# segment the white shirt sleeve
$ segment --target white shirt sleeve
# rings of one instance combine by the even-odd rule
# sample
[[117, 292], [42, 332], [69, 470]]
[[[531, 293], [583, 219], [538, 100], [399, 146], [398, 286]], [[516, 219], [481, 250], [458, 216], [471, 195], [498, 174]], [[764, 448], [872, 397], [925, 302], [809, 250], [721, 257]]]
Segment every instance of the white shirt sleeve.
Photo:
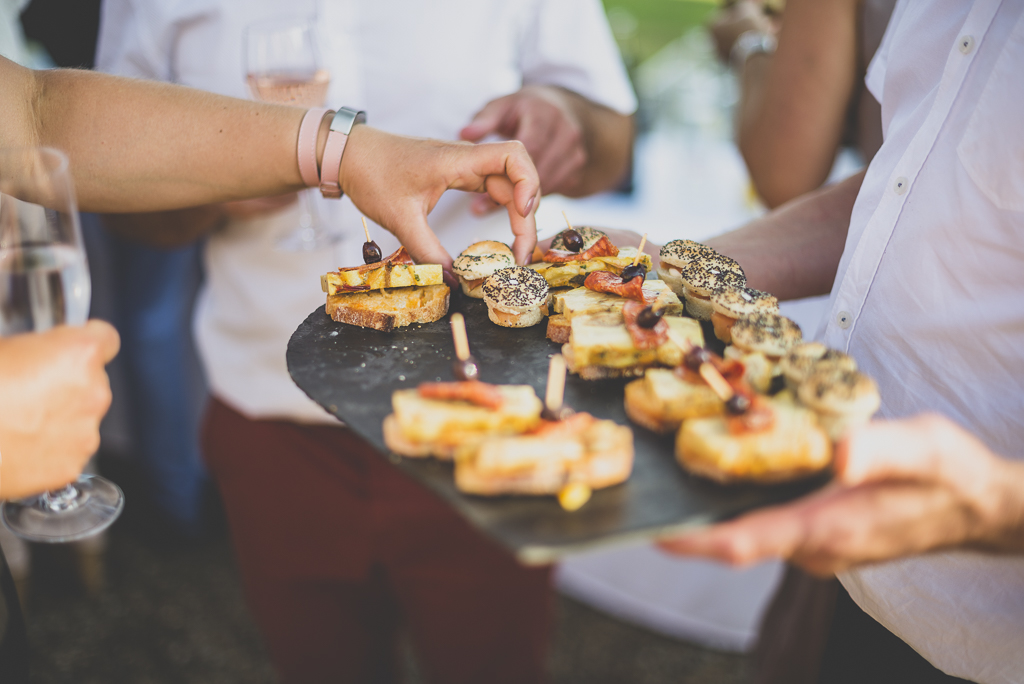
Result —
[[102, 4], [96, 59], [96, 69], [107, 73], [151, 80], [174, 81], [173, 66], [173, 54], [178, 22], [171, 18], [179, 2], [148, 2], [137, 0], [105, 0]]
[[631, 114], [637, 109], [637, 101], [601, 4], [599, 0], [540, 0], [536, 5], [535, 16], [532, 23], [527, 24], [520, 57], [524, 84], [552, 85], [567, 88], [590, 100], [624, 114]]

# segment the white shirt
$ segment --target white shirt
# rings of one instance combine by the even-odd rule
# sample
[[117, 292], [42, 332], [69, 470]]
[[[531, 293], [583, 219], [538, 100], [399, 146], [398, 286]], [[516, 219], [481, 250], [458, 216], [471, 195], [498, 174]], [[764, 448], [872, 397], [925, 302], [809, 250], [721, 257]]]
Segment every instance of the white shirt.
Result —
[[[1006, 458], [1024, 458], [1024, 4], [1019, 0], [942, 0], [901, 2], [867, 74], [867, 85], [882, 105], [884, 142], [867, 171], [852, 214], [849, 235], [830, 300], [830, 314], [819, 337], [829, 345], [850, 352], [881, 387], [882, 415], [891, 419], [933, 410], [953, 419]], [[840, 578], [857, 604], [946, 673], [988, 684], [1024, 682], [1024, 557], [995, 557], [958, 551], [931, 554], [844, 573]]]
[[[598, 0], [447, 0], [438, 3], [409, 0], [187, 0], [105, 0], [97, 59], [99, 69], [119, 74], [172, 81], [238, 97], [248, 97], [244, 81], [242, 30], [250, 22], [279, 15], [308, 15], [317, 10], [320, 48], [332, 78], [327, 103], [366, 109], [372, 126], [403, 134], [452, 140], [488, 101], [516, 91], [524, 84], [560, 85], [622, 113], [631, 113], [637, 105]], [[275, 242], [297, 225], [295, 208], [253, 221], [235, 221], [209, 238], [205, 253], [207, 279], [196, 313], [195, 335], [213, 393], [251, 418], [286, 418], [301, 422], [336, 422], [296, 387], [286, 371], [285, 352], [289, 337], [310, 312], [324, 304], [318, 276], [339, 266], [361, 263], [362, 232], [358, 212], [346, 197], [340, 203], [318, 200], [322, 215], [350, 237], [336, 248], [312, 253], [289, 253], [275, 249]], [[430, 215], [430, 223], [453, 256], [476, 239], [509, 240], [508, 218], [504, 211], [480, 220], [468, 214], [469, 195], [450, 191]], [[385, 254], [398, 247], [394, 238], [377, 228], [373, 235]]]

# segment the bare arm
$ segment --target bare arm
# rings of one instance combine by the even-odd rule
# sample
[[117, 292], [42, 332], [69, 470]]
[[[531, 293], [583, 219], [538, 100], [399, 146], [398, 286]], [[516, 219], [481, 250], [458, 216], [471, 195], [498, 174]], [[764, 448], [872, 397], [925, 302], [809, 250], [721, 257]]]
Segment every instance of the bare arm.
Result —
[[[303, 110], [224, 97], [177, 86], [133, 80], [80, 71], [32, 72], [0, 57], [0, 146], [50, 145], [64, 150], [69, 156], [81, 208], [101, 212], [159, 211], [240, 199], [278, 195], [303, 188], [294, 151]], [[427, 224], [427, 215], [448, 188], [488, 194], [495, 203], [507, 207], [515, 240], [513, 250], [521, 262], [527, 259], [537, 239], [533, 214], [540, 188], [536, 171], [522, 144], [511, 142], [477, 146], [395, 136], [361, 125], [352, 130], [338, 177], [342, 188], [363, 213], [397, 235], [415, 259], [448, 265], [452, 262]], [[317, 143], [320, 156], [326, 143], [326, 120]]]
[[825, 294], [831, 290], [845, 245], [852, 208], [864, 176], [863, 171], [841, 182], [805, 195], [736, 230], [708, 241], [708, 245], [738, 261], [744, 269], [750, 286], [770, 292], [782, 300]]
[[771, 208], [818, 187], [826, 180], [840, 142], [848, 106], [857, 85], [857, 32], [859, 3], [855, 0], [791, 0], [786, 6], [775, 55], [753, 55], [741, 69], [741, 100], [737, 122], [739, 145], [758, 193]]

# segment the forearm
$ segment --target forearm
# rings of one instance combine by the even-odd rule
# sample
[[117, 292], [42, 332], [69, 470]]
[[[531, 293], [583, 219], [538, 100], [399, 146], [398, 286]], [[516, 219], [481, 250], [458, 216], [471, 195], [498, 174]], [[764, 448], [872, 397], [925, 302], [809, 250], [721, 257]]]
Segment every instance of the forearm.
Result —
[[581, 125], [587, 156], [587, 162], [579, 183], [565, 194], [572, 197], [581, 197], [612, 189], [618, 185], [625, 176], [631, 164], [635, 134], [633, 117], [625, 115], [593, 102], [575, 93], [563, 90]]
[[81, 208], [92, 211], [155, 211], [257, 196], [274, 195], [303, 188], [296, 161], [296, 136], [304, 110], [239, 100], [165, 84], [129, 80], [89, 72], [58, 70], [32, 73], [33, 113], [36, 124], [23, 144], [52, 146], [63, 150], [69, 157]]
[[737, 140], [757, 191], [768, 206], [774, 207], [818, 187], [825, 181], [832, 166], [845, 124], [847, 110], [857, 79], [857, 14], [859, 3], [852, 0], [797, 0], [787, 5], [776, 51], [773, 55], [755, 54], [741, 67], [741, 96], [737, 116]]
[[852, 209], [863, 178], [861, 172], [845, 180], [801, 197], [736, 230], [708, 241], [708, 245], [738, 261], [745, 270], [749, 286], [770, 292], [782, 300], [827, 294], [831, 289], [845, 245]]

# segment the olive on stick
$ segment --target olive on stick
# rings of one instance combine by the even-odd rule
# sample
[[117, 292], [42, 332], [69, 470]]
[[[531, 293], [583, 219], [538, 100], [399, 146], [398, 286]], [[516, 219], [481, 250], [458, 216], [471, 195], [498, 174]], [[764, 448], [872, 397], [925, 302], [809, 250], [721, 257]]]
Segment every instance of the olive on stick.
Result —
[[582, 251], [585, 243], [580, 233], [574, 229], [565, 212], [562, 212], [568, 227], [562, 234], [563, 242], [567, 250], [573, 252], [578, 253]]
[[382, 253], [380, 247], [373, 241], [370, 238], [365, 217], [362, 217], [362, 222], [366, 239], [362, 247], [362, 256], [365, 264], [379, 263], [382, 259]]
[[647, 234], [645, 233], [638, 248], [638, 252], [632, 263], [624, 268], [621, 274], [622, 283], [626, 283], [637, 277], [645, 280], [647, 271], [646, 266], [640, 263], [647, 238]]

